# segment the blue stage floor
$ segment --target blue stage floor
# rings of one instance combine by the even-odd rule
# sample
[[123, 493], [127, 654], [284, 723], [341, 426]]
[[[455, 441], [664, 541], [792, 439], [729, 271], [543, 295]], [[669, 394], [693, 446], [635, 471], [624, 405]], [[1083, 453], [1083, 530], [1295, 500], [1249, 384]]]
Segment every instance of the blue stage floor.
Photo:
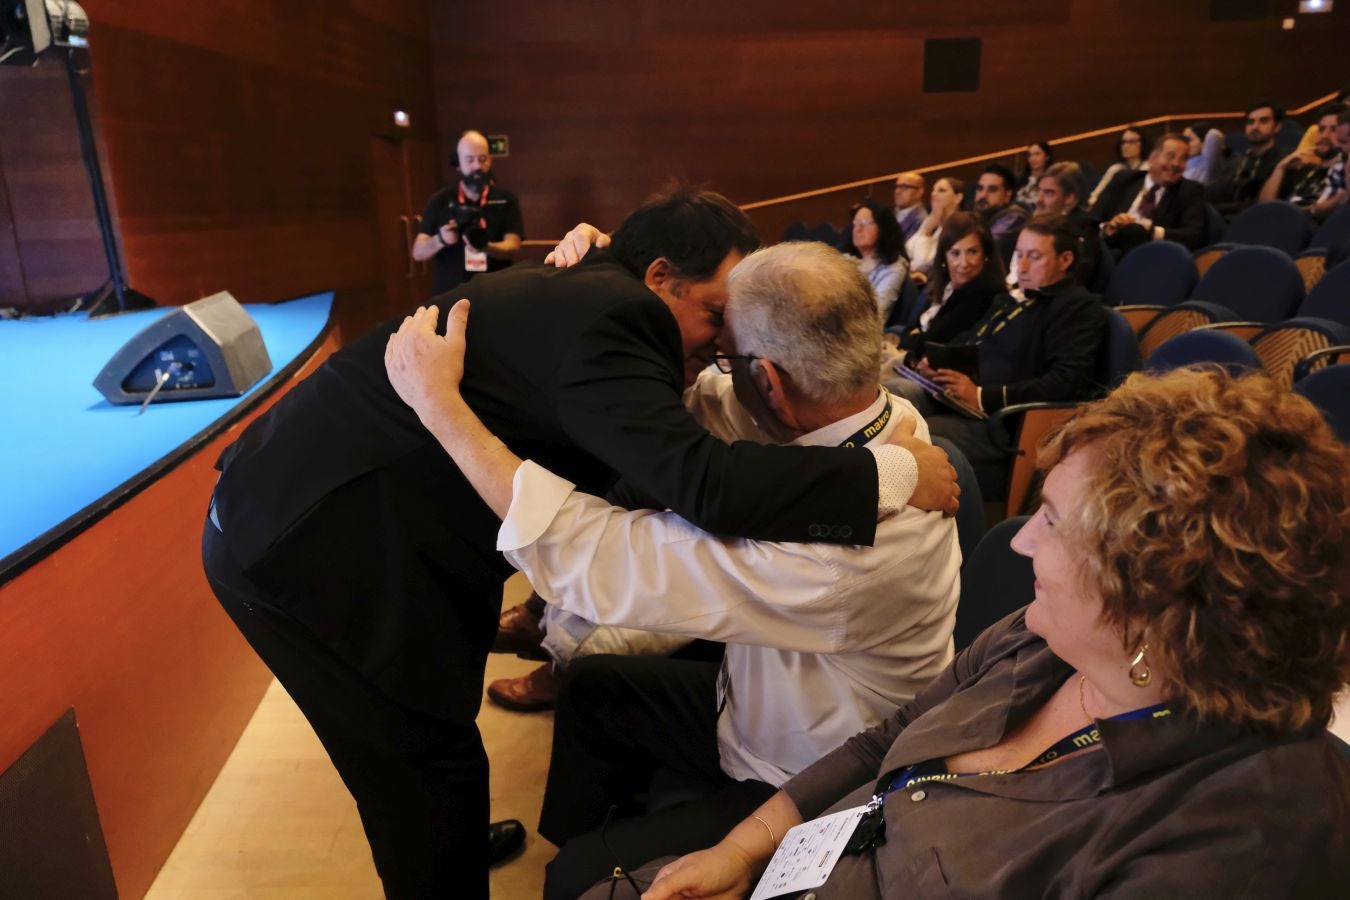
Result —
[[0, 573], [15, 561], [6, 557], [122, 487], [229, 414], [320, 337], [332, 311], [333, 293], [327, 292], [276, 304], [249, 304], [244, 306], [258, 324], [273, 365], [272, 373], [242, 397], [151, 404], [141, 416], [137, 406], [113, 406], [91, 386], [104, 364], [131, 336], [172, 309], [158, 308], [94, 320], [81, 313], [0, 322]]

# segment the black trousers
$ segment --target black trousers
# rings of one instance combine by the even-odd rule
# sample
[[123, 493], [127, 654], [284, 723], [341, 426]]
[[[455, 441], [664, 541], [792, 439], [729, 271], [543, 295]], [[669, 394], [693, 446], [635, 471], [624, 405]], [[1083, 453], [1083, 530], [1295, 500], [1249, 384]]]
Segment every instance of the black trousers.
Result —
[[[546, 869], [545, 900], [576, 897], [618, 867], [637, 867], [656, 857], [690, 852], [710, 846], [776, 792], [774, 787], [757, 781], [734, 782], [721, 769], [716, 738], [716, 663], [663, 658], [598, 655], [575, 660], [566, 671], [556, 707], [553, 746], [539, 832], [563, 848]], [[658, 770], [663, 772], [656, 785], [679, 779], [681, 800], [651, 812], [634, 797], [648, 791]], [[610, 805], [618, 807], [614, 821], [602, 829]], [[652, 805], [662, 800], [653, 789]]]
[[203, 559], [209, 582], [221, 604], [258, 655], [279, 680], [311, 724], [357, 805], [378, 873], [388, 898], [488, 898], [488, 762], [476, 724], [440, 719], [395, 702], [308, 631], [274, 606], [265, 592], [243, 575], [216, 527], [208, 519], [203, 533]]

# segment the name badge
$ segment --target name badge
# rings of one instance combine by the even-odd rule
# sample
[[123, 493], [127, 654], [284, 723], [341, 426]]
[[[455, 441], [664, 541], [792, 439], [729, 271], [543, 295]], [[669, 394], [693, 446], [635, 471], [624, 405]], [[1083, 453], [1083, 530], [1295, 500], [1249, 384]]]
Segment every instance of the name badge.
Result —
[[464, 255], [465, 267], [466, 271], [471, 272], [486, 272], [488, 258], [485, 252], [481, 250], [476, 250], [466, 243]]
[[817, 888], [825, 884], [867, 807], [860, 806], [806, 822], [789, 830], [778, 847], [752, 895], [750, 900], [764, 900], [784, 894]]

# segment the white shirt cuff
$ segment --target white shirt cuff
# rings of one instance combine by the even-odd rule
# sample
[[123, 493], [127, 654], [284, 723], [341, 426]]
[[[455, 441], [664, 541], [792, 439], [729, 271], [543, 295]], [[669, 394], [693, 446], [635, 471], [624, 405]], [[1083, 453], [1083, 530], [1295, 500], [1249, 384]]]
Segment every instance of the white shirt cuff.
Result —
[[882, 518], [900, 512], [908, 503], [918, 484], [918, 465], [914, 457], [907, 449], [891, 444], [867, 447], [875, 455], [878, 474], [878, 517]]
[[562, 506], [575, 489], [575, 485], [526, 459], [517, 469], [513, 477], [513, 490], [511, 504], [498, 532], [497, 549], [503, 552], [517, 550], [535, 542], [548, 528]]

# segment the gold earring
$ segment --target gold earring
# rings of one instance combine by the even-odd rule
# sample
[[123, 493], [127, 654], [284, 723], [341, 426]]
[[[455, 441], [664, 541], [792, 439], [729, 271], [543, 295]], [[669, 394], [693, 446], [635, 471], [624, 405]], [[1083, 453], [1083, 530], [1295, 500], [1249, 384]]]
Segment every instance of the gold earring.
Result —
[[1131, 663], [1128, 675], [1131, 681], [1136, 687], [1143, 688], [1148, 686], [1151, 681], [1151, 670], [1145, 658], [1145, 654], [1148, 648], [1146, 644], [1141, 647]]

